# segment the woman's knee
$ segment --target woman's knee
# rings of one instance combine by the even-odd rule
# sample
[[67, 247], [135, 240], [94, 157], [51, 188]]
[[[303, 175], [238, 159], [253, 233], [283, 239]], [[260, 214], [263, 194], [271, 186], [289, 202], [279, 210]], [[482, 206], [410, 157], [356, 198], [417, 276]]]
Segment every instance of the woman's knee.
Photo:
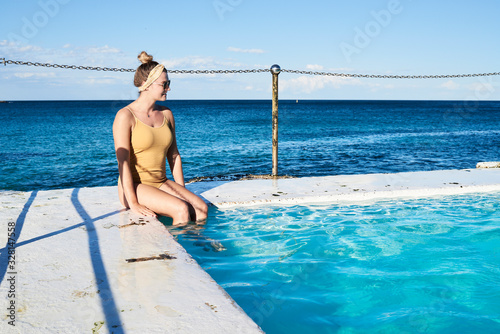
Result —
[[201, 210], [203, 214], [207, 215], [208, 213], [208, 206], [203, 200], [202, 205], [203, 206], [199, 209]]
[[197, 213], [197, 220], [204, 219], [206, 219], [208, 215], [208, 208], [207, 204], [203, 201], [202, 201], [196, 205], [195, 209]]
[[188, 203], [183, 202], [178, 205], [176, 205], [176, 209], [174, 215], [176, 216], [171, 218], [175, 219], [174, 220], [182, 223], [191, 221], [190, 220], [190, 217], [189, 208], [187, 204]]

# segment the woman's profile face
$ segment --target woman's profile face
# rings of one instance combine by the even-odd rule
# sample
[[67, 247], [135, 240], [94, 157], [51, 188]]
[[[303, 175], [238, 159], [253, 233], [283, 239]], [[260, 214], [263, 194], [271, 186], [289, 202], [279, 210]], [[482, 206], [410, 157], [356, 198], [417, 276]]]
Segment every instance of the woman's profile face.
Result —
[[168, 76], [166, 72], [164, 70], [160, 76], [150, 87], [150, 93], [154, 95], [156, 99], [162, 101], [166, 100], [166, 96], [168, 91], [170, 91], [170, 87], [168, 85]]

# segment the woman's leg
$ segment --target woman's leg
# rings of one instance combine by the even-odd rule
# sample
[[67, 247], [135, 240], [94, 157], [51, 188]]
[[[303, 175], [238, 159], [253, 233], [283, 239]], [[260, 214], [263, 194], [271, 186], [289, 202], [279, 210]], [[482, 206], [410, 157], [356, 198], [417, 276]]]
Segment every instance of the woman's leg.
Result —
[[207, 217], [208, 208], [204, 200], [184, 187], [183, 187], [171, 180], [167, 180], [159, 189], [188, 203], [192, 206], [193, 211], [191, 216], [193, 221], [205, 220]]
[[[141, 184], [134, 184], [139, 204], [144, 205], [158, 214], [171, 217], [174, 225], [183, 224], [189, 221], [199, 221], [207, 218], [208, 207], [204, 201], [199, 197], [185, 188], [170, 180], [168, 180], [159, 188]], [[124, 195], [121, 183], [119, 183], [118, 188], [120, 201], [126, 208], [130, 208]]]
[[189, 203], [177, 197], [171, 195], [155, 187], [143, 184], [135, 184], [138, 202], [156, 213], [160, 215], [171, 217], [173, 220], [173, 225], [184, 224], [190, 221], [189, 207]]

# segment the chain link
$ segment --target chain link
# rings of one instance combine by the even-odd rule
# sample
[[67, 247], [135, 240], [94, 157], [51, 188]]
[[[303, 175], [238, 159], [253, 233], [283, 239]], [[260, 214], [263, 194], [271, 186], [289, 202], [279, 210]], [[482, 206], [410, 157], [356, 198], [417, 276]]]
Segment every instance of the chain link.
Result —
[[18, 61], [8, 60], [4, 60], [4, 64], [25, 65], [30, 66], [41, 67], [58, 68], [69, 69], [86, 70], [103, 71], [126, 72], [133, 72], [136, 70], [130, 69], [119, 68], [97, 67], [85, 66], [67, 65], [51, 64], [47, 63], [31, 62]]
[[292, 70], [282, 69], [281, 72], [284, 72], [296, 74], [310, 75], [333, 76], [351, 78], [371, 78], [394, 79], [432, 79], [455, 78], [472, 77], [493, 76], [500, 75], [500, 72], [469, 74], [443, 75], [384, 75], [362, 74], [349, 74], [343, 73], [321, 72], [306, 71]]
[[245, 73], [256, 73], [269, 72], [269, 69], [254, 69], [250, 70], [171, 70], [167, 71], [170, 73], [177, 74], [233, 74], [238, 73], [236, 74]]
[[[118, 68], [100, 67], [83, 66], [69, 65], [62, 65], [45, 63], [33, 62], [18, 61], [10, 60], [5, 60], [5, 58], [0, 58], [1, 61], [3, 61], [4, 65], [9, 64], [42, 67], [83, 70], [103, 71], [122, 72], [134, 72], [137, 70], [135, 69]], [[176, 74], [217, 74], [250, 73], [255, 73], [268, 72], [268, 69], [253, 69], [251, 70], [169, 70], [169, 73]]]
[[[282, 69], [281, 72], [296, 74], [308, 75], [331, 76], [349, 78], [367, 78], [396, 79], [432, 79], [455, 78], [473, 77], [496, 76], [500, 75], [500, 72], [469, 74], [441, 75], [385, 75], [363, 74], [351, 74], [343, 73], [323, 72], [292, 70]], [[55, 68], [100, 71], [125, 72], [135, 72], [135, 69], [101, 67], [69, 65], [63, 65], [44, 63], [7, 60], [4, 58], [0, 58], [0, 60], [5, 66], [8, 64]], [[269, 72], [271, 69], [252, 69], [250, 70], [169, 70], [169, 73], [176, 74], [230, 74], [253, 73], [258, 73]]]

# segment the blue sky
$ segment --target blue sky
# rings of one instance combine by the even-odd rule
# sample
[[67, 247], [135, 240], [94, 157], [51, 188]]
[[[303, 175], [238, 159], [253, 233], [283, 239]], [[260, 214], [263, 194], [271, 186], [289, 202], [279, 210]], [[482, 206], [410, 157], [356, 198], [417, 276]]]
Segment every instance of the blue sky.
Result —
[[[199, 0], [172, 1], [168, 0], [142, 2], [135, 0], [108, 1], [80, 0], [4, 1], [0, 17], [0, 57], [15, 60], [96, 66], [135, 68], [139, 65], [136, 57], [143, 49], [171, 69], [244, 69], [267, 68], [276, 63], [286, 69], [309, 70], [370, 74], [400, 74], [407, 75], [500, 72], [500, 45], [498, 41], [500, 5], [499, 0], [434, 0], [331, 0], [327, 1]], [[356, 79], [314, 76], [280, 73], [280, 99], [395, 99], [500, 100], [500, 76], [479, 78], [418, 80], [372, 79]], [[132, 99], [137, 96], [132, 73], [93, 72], [8, 65], [0, 67], [0, 100], [41, 100]], [[255, 74], [205, 75], [171, 74], [172, 89], [169, 99], [271, 99], [271, 73]]]

